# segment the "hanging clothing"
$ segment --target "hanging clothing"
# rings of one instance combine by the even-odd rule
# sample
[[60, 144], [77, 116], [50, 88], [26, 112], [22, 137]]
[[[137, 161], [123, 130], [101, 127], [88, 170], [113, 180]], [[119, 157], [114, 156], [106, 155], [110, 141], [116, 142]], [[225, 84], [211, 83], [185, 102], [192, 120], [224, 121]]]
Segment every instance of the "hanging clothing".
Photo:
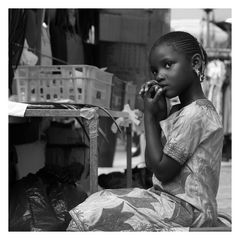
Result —
[[207, 99], [208, 97], [210, 86], [210, 81], [211, 80], [208, 79], [204, 80], [202, 83], [201, 81], [201, 86], [204, 94]]
[[[65, 63], [61, 62], [64, 61], [65, 62], [67, 62], [67, 53], [66, 36], [65, 31], [58, 26], [53, 22], [51, 22], [50, 25], [50, 40], [51, 44], [52, 56], [57, 59], [55, 59], [53, 59], [53, 65], [62, 65]], [[62, 61], [60, 61], [56, 60], [58, 59]]]
[[21, 65], [36, 65], [37, 61], [38, 61], [38, 57], [32, 52], [28, 50], [29, 47], [26, 39], [25, 38], [24, 45], [24, 46], [21, 56], [19, 63]]
[[217, 209], [216, 196], [218, 188], [223, 140], [223, 131], [221, 122], [215, 108], [209, 100], [205, 99], [200, 99], [171, 114], [168, 118], [160, 122], [162, 130], [162, 142], [164, 147], [163, 152], [181, 164], [182, 168], [179, 174], [171, 181], [164, 183], [160, 182], [153, 174], [153, 187], [147, 190], [138, 188], [128, 189], [105, 190], [92, 194], [87, 200], [70, 211], [72, 219], [68, 227], [68, 231], [173, 231], [177, 228], [190, 227], [213, 226], [216, 224], [217, 216]]
[[216, 109], [222, 121], [222, 112], [223, 104], [222, 100], [223, 96], [222, 92], [222, 88], [226, 75], [226, 69], [225, 65], [222, 61], [218, 60], [212, 60], [207, 66], [206, 70], [206, 74], [210, 80], [210, 86], [208, 94], [208, 99], [212, 102]]
[[223, 87], [223, 120], [224, 134], [226, 135], [231, 134], [232, 130], [231, 122], [232, 120], [232, 109], [231, 103], [232, 105], [231, 96], [231, 77], [232, 79], [231, 70], [231, 64], [230, 62], [226, 62], [226, 76]]
[[8, 86], [10, 95], [11, 94], [13, 94], [12, 88], [12, 84], [14, 77], [14, 70], [18, 67], [19, 63], [23, 49], [24, 42], [25, 40], [27, 21], [27, 15], [25, 10], [23, 9], [9, 9], [9, 39], [9, 62], [8, 66], [9, 76]]
[[223, 104], [224, 105], [223, 112], [223, 123], [224, 133], [225, 135], [230, 134], [231, 134], [232, 130], [232, 118], [231, 99], [231, 88], [230, 83], [225, 89], [224, 94], [223, 92], [224, 97]]
[[75, 33], [66, 32], [66, 40], [67, 48], [66, 46], [67, 52], [67, 60], [68, 64], [84, 64], [84, 53], [83, 44], [81, 36]]
[[[57, 58], [63, 61], [67, 64], [84, 64], [84, 51], [83, 46], [82, 35], [79, 24], [79, 16], [78, 11], [71, 9], [57, 9], [55, 19], [51, 22], [50, 27], [50, 35], [51, 40], [52, 52], [53, 57]], [[58, 65], [65, 64], [57, 60], [52, 60], [54, 65]]]
[[26, 9], [27, 18], [26, 33], [26, 39], [29, 46], [32, 50], [34, 54], [38, 56], [38, 60], [37, 65], [41, 62], [39, 61], [41, 57], [40, 53], [41, 43], [41, 35], [42, 21], [43, 9]]
[[49, 28], [47, 27], [42, 26], [41, 32], [42, 30], [41, 39], [41, 54], [42, 52], [41, 59], [41, 63], [39, 64], [46, 66], [52, 65], [52, 53], [51, 46], [50, 35]]

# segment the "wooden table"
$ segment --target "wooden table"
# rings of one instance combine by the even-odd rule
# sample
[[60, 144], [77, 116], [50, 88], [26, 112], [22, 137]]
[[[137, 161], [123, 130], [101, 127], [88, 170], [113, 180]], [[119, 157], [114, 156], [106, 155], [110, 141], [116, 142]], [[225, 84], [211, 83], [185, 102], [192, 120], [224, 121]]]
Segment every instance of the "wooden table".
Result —
[[[83, 108], [75, 109], [65, 109], [54, 107], [48, 107], [52, 105], [43, 104], [43, 105], [29, 104], [25, 112], [24, 117], [81, 117], [85, 122], [89, 132], [90, 142], [90, 192], [91, 194], [98, 191], [98, 153], [97, 149], [98, 143], [98, 135], [99, 117], [105, 116], [104, 117], [108, 116], [108, 114], [98, 107]], [[123, 125], [126, 129], [127, 143], [127, 187], [132, 187], [132, 177], [131, 154], [132, 139], [131, 135], [132, 129], [131, 122], [129, 119], [129, 114], [126, 112], [107, 110], [113, 118], [123, 117], [125, 121]]]

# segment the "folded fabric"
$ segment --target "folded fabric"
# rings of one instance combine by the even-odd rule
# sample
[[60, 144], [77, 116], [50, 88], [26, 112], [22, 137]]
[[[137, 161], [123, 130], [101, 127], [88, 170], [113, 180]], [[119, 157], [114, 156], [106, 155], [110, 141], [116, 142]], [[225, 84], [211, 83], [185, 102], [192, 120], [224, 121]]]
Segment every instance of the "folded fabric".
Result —
[[13, 116], [20, 117], [24, 117], [25, 112], [27, 108], [28, 104], [16, 102], [10, 101], [8, 101], [8, 115]]

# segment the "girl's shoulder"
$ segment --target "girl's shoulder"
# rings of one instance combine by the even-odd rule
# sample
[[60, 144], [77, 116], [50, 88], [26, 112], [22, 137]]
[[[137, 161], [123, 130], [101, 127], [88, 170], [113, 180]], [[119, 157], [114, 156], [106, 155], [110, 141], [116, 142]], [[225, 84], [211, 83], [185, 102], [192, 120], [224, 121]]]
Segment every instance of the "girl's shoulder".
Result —
[[173, 106], [166, 121], [170, 123], [174, 124], [177, 122], [182, 122], [189, 123], [189, 124], [198, 122], [199, 124], [201, 123], [205, 125], [206, 124], [212, 123], [213, 124], [217, 126], [215, 127], [221, 127], [221, 122], [218, 114], [212, 102], [207, 99], [199, 99], [195, 101], [186, 106], [181, 108], [181, 105], [177, 105]]
[[160, 122], [161, 129], [163, 130], [163, 134], [167, 137], [174, 136], [175, 140], [177, 136], [185, 136], [186, 140], [189, 137], [190, 140], [194, 134], [198, 134], [202, 136], [206, 136], [211, 133], [216, 132], [222, 135], [222, 123], [217, 112], [216, 111], [213, 105], [209, 100], [205, 99], [199, 99], [184, 107], [179, 110], [176, 110], [180, 107], [176, 105], [175, 109], [176, 111], [172, 113], [169, 117], [164, 120]]
[[215, 113], [217, 111], [212, 103], [212, 102], [207, 99], [197, 99], [188, 105], [183, 107], [181, 107], [181, 104], [174, 105], [171, 109], [169, 113], [169, 117], [170, 116], [173, 114], [180, 115], [184, 114], [188, 114], [188, 116], [192, 115], [196, 115], [198, 113], [202, 113], [206, 111], [211, 111]]
[[183, 110], [182, 113], [183, 114], [187, 115], [189, 117], [194, 117], [203, 118], [212, 116], [217, 115], [217, 112], [212, 102], [207, 99], [197, 99], [197, 100], [186, 106], [181, 110]]
[[213, 104], [210, 100], [206, 99], [199, 99], [194, 102], [193, 103], [202, 110], [208, 110], [216, 112], [216, 110]]

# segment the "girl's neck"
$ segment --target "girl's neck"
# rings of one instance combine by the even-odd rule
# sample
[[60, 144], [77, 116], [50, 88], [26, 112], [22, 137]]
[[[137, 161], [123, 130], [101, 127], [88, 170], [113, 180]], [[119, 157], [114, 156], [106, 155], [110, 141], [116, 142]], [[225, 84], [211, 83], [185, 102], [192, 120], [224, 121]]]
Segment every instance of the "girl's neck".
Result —
[[179, 95], [179, 98], [181, 103], [181, 107], [184, 107], [197, 100], [198, 99], [206, 99], [206, 98], [202, 90], [200, 82], [195, 83], [197, 84], [193, 84], [187, 89]]

